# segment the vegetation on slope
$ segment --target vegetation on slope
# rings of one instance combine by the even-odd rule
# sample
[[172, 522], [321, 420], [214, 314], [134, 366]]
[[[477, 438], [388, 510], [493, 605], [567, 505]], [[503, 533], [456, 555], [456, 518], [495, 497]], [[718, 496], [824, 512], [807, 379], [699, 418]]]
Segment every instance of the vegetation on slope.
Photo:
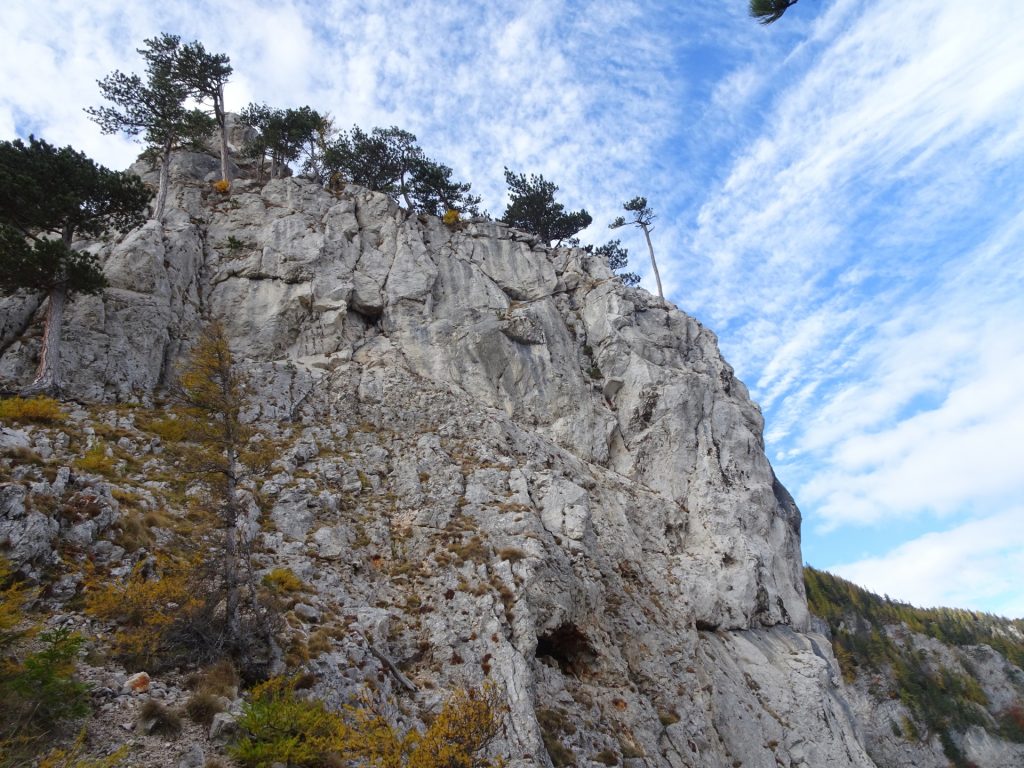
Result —
[[1024, 622], [979, 612], [952, 608], [920, 608], [879, 596], [831, 574], [805, 566], [804, 575], [810, 611], [828, 623], [837, 660], [848, 684], [866, 676], [871, 694], [877, 698], [899, 699], [913, 714], [915, 722], [908, 720], [900, 725], [901, 735], [912, 740], [938, 734], [947, 756], [956, 766], [967, 765], [952, 735], [974, 724], [1011, 741], [1024, 741], [1024, 712], [1016, 705], [995, 713], [966, 656], [955, 669], [943, 664], [906, 636], [908, 632], [930, 637], [956, 649], [986, 644], [1018, 667], [1024, 667]]

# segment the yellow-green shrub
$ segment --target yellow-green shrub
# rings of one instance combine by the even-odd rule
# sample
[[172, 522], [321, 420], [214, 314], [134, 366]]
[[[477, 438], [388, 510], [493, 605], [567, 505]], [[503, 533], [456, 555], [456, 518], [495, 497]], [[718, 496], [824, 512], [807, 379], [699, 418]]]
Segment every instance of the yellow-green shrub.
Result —
[[73, 463], [76, 468], [84, 472], [99, 474], [109, 476], [113, 474], [115, 466], [113, 458], [107, 455], [105, 446], [102, 442], [97, 442], [80, 457], [76, 459]]
[[66, 417], [58, 401], [48, 397], [39, 397], [30, 398], [13, 397], [0, 400], [0, 421], [24, 422], [50, 424], [63, 421]]
[[440, 765], [455, 768], [500, 768], [504, 761], [484, 758], [481, 754], [497, 732], [503, 707], [494, 685], [485, 685], [481, 690], [457, 690], [423, 734], [412, 729], [401, 738], [381, 715], [368, 708], [348, 707], [344, 713], [331, 712], [320, 701], [296, 697], [294, 679], [274, 678], [254, 689], [239, 721], [242, 736], [231, 748], [231, 754], [247, 768], [265, 768], [276, 762], [311, 768], [341, 761], [383, 768], [434, 768]]
[[458, 210], [452, 209], [447, 209], [443, 215], [442, 219], [443, 223], [449, 226], [452, 226], [456, 224], [460, 221], [460, 214]]
[[212, 183], [213, 189], [219, 193], [225, 194], [229, 191], [231, 187], [231, 183], [226, 179], [222, 179]]
[[305, 591], [309, 588], [290, 568], [284, 567], [280, 567], [272, 570], [263, 577], [263, 584], [276, 594], [285, 594]]
[[188, 438], [188, 425], [187, 420], [177, 417], [173, 414], [167, 414], [153, 419], [139, 420], [138, 425], [143, 429], [155, 435], [168, 442], [182, 442]]
[[24, 620], [22, 608], [29, 595], [28, 591], [23, 582], [16, 579], [9, 561], [5, 558], [0, 557], [0, 655], [23, 633], [18, 631], [18, 627]]
[[116, 623], [118, 627], [112, 640], [112, 652], [124, 660], [135, 664], [150, 665], [168, 653], [169, 633], [187, 619], [202, 603], [196, 587], [196, 564], [190, 561], [173, 561], [164, 557], [157, 562], [161, 575], [147, 579], [144, 562], [136, 565], [124, 581], [103, 582], [95, 572], [89, 574], [86, 581], [86, 612], [97, 618]]
[[276, 677], [254, 688], [238, 722], [241, 736], [229, 749], [232, 756], [247, 768], [265, 768], [276, 762], [292, 766], [318, 766], [337, 753], [344, 739], [345, 725], [340, 715], [330, 711], [320, 701], [297, 698], [294, 679]]
[[44, 756], [39, 764], [39, 768], [114, 768], [123, 762], [128, 753], [128, 745], [123, 745], [108, 756], [97, 759], [90, 759], [82, 757], [86, 732], [83, 728], [75, 741], [67, 750], [61, 749], [53, 749]]

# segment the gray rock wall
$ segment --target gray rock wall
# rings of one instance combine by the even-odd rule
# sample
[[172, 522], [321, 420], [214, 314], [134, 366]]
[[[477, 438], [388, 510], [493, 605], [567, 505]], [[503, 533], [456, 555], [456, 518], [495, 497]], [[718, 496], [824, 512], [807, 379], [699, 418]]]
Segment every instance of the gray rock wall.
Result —
[[[63, 368], [68, 394], [85, 401], [148, 401], [168, 380], [204, 318], [220, 318], [256, 387], [250, 417], [303, 424], [307, 450], [284, 461], [304, 477], [284, 471], [263, 494], [274, 501], [265, 546], [346, 612], [365, 618], [391, 653], [432, 682], [419, 693], [421, 706], [437, 703], [424, 691], [490, 676], [503, 684], [511, 709], [501, 747], [518, 763], [546, 763], [555, 740], [584, 763], [612, 756], [630, 766], [870, 766], [834, 682], [830, 647], [807, 630], [799, 544], [800, 514], [764, 456], [761, 413], [720, 355], [714, 334], [670, 304], [618, 283], [601, 260], [579, 249], [550, 249], [499, 223], [477, 220], [454, 227], [401, 210], [384, 196], [354, 186], [334, 195], [302, 179], [236, 182], [229, 196], [215, 193], [207, 182], [216, 160], [184, 153], [175, 157], [168, 216], [113, 242], [87, 244], [104, 260], [111, 287], [98, 297], [77, 298], [68, 306]], [[381, 561], [415, 565], [417, 600], [434, 607], [412, 623], [400, 618], [404, 583], [366, 575]], [[10, 335], [0, 359], [0, 377], [11, 384], [30, 380], [39, 338]], [[318, 659], [323, 696], [340, 698], [348, 685], [332, 655]]]

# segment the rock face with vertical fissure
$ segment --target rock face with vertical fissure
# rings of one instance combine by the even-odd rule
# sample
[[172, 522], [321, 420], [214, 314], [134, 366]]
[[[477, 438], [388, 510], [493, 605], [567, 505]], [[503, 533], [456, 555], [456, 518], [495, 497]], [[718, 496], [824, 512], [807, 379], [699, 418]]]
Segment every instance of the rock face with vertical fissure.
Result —
[[[496, 221], [474, 220], [454, 227], [402, 210], [384, 196], [352, 185], [335, 195], [304, 179], [237, 180], [228, 196], [210, 189], [217, 158], [181, 152], [174, 157], [165, 225], [152, 222], [115, 242], [86, 244], [104, 263], [111, 287], [97, 297], [76, 297], [66, 308], [63, 372], [66, 392], [80, 401], [151, 401], [187, 351], [204, 318], [219, 318], [256, 387], [248, 418], [300, 424], [309, 450], [285, 463], [306, 470], [265, 490], [275, 531], [263, 533], [265, 548], [366, 624], [362, 637], [397, 662], [419, 689], [417, 707], [437, 706], [438, 690], [491, 677], [503, 687], [511, 708], [499, 746], [515, 765], [548, 764], [544, 743], [556, 738], [585, 765], [600, 753], [632, 766], [869, 766], [839, 695], [829, 645], [809, 632], [799, 544], [800, 514], [765, 458], [760, 411], [719, 353], [715, 335], [673, 305], [615, 280], [602, 260], [581, 249], [550, 249]], [[28, 334], [4, 343], [0, 379], [23, 384], [33, 373], [39, 338]], [[309, 662], [325, 700], [340, 704], [352, 685], [337, 649]], [[555, 733], [535, 716], [539, 706], [564, 710], [575, 728]], [[22, 296], [1, 306], [14, 328], [34, 307]], [[395, 602], [403, 589], [416, 594], [415, 612]], [[13, 496], [8, 515], [21, 514]]]

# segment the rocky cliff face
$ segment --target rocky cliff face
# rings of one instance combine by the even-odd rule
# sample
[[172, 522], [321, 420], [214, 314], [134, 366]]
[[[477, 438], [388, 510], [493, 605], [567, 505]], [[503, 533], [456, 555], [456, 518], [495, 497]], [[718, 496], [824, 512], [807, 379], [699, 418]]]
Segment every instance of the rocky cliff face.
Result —
[[[516, 765], [601, 761], [654, 766], [867, 766], [826, 639], [809, 631], [799, 545], [799, 512], [764, 457], [761, 414], [720, 354], [713, 333], [671, 305], [618, 283], [600, 260], [579, 249], [548, 249], [531, 236], [485, 220], [451, 226], [401, 210], [384, 196], [354, 186], [334, 195], [305, 180], [236, 181], [230, 195], [219, 195], [207, 183], [217, 160], [202, 154], [179, 154], [174, 161], [168, 220], [149, 223], [116, 242], [90, 244], [104, 262], [110, 286], [101, 296], [76, 298], [67, 309], [63, 369], [69, 395], [82, 401], [149, 403], [166, 382], [205, 319], [220, 318], [255, 388], [248, 417], [276, 434], [287, 423], [296, 439], [261, 490], [270, 524], [254, 530], [266, 568], [286, 564], [317, 589], [293, 625], [306, 633], [335, 616], [348, 630], [309, 662], [322, 697], [339, 703], [379, 675], [378, 693], [405, 701], [394, 713], [408, 724], [442, 699], [439, 690], [489, 677], [504, 690], [510, 709], [498, 749]], [[0, 377], [12, 383], [30, 380], [38, 339], [23, 334], [38, 300], [17, 297], [0, 304]], [[397, 690], [367, 643], [387, 650], [418, 690]], [[39, 549], [26, 554], [9, 535], [6, 551], [30, 569]], [[17, 531], [26, 512], [15, 500], [6, 507], [7, 528]], [[83, 545], [99, 547], [103, 530], [96, 526]], [[62, 535], [40, 523], [38, 539]]]

